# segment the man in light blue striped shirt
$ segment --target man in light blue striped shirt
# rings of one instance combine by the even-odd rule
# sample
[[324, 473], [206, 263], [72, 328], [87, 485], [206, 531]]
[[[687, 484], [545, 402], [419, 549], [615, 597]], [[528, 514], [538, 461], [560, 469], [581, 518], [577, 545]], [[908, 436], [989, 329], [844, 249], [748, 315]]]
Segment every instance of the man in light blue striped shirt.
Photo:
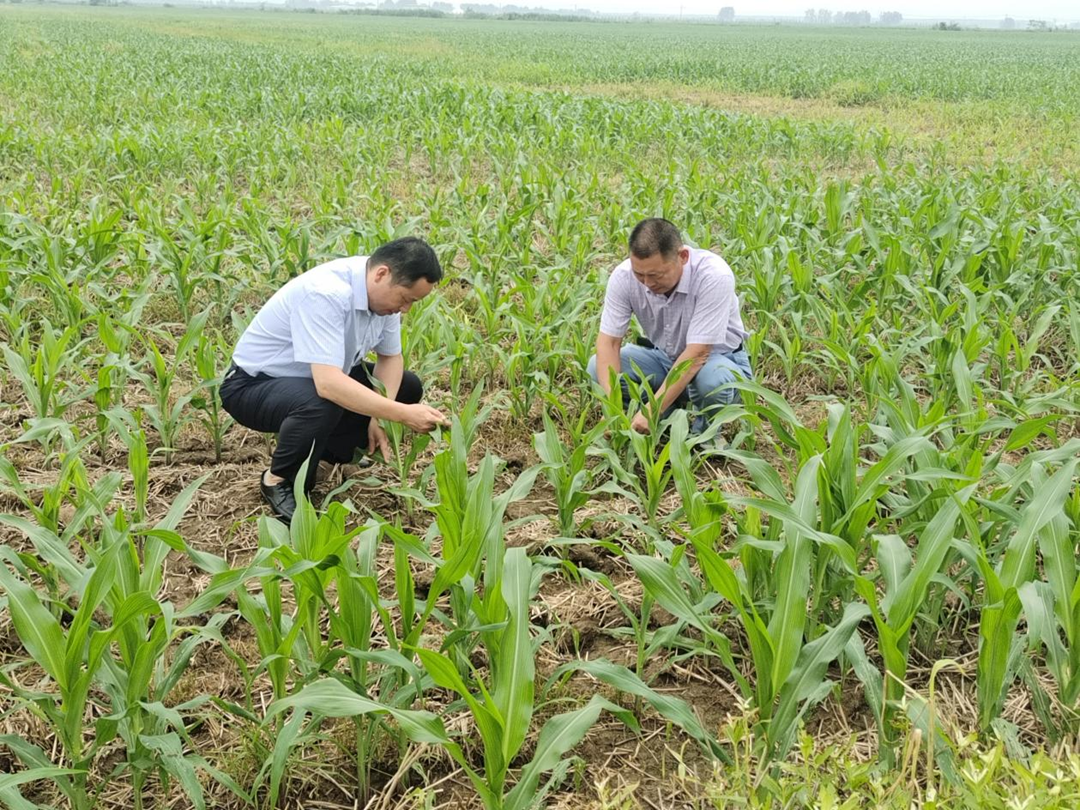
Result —
[[[292, 485], [304, 462], [311, 456], [305, 487], [310, 490], [320, 460], [349, 463], [357, 447], [389, 456], [388, 439], [378, 420], [401, 422], [415, 431], [428, 432], [447, 421], [439, 411], [420, 402], [424, 388], [415, 374], [405, 370], [401, 351], [400, 316], [431, 292], [443, 275], [435, 252], [422, 240], [409, 237], [380, 246], [371, 256], [348, 257], [322, 264], [289, 281], [271, 297], [242, 334], [220, 390], [222, 405], [240, 424], [255, 430], [279, 434], [270, 468], [264, 472], [259, 485], [264, 498], [278, 517], [289, 523], [296, 507]], [[374, 389], [373, 377], [385, 388], [385, 396]], [[364, 361], [371, 351], [377, 356], [374, 364]]]
[[[753, 377], [743, 340], [748, 336], [742, 321], [733, 272], [718, 254], [685, 246], [678, 228], [667, 220], [656, 218], [643, 220], [632, 231], [629, 242], [630, 258], [615, 268], [608, 281], [596, 350], [587, 370], [609, 394], [612, 376], [623, 372], [637, 383], [643, 382], [632, 366], [636, 365], [657, 395], [663, 410], [690, 402], [698, 413], [692, 424], [696, 433], [704, 429], [706, 416], [735, 399], [735, 389], [721, 387], [739, 378]], [[632, 316], [636, 318], [649, 345], [621, 345]], [[632, 427], [639, 432], [647, 432], [649, 421], [641, 410], [633, 418]], [[678, 379], [666, 379], [673, 368], [685, 362], [690, 365]]]

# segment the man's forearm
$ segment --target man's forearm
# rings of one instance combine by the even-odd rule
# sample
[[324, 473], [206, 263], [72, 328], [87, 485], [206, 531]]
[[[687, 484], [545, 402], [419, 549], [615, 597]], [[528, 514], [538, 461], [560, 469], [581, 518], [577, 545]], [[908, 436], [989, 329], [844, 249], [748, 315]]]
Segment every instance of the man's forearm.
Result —
[[602, 336], [597, 341], [596, 353], [597, 359], [596, 369], [598, 382], [606, 393], [610, 393], [611, 389], [610, 378], [613, 369], [616, 376], [621, 373], [620, 341], [613, 341]]
[[689, 365], [676, 380], [669, 379], [657, 390], [656, 395], [660, 402], [662, 412], [667, 410], [680, 396], [704, 365], [707, 358], [707, 354], [702, 354], [700, 350], [687, 348], [674, 362], [673, 370], [689, 361]]
[[376, 418], [399, 422], [403, 420], [407, 407], [370, 389], [348, 376], [338, 368], [330, 367], [322, 367], [315, 371], [313, 366], [313, 375], [318, 395], [352, 412]]

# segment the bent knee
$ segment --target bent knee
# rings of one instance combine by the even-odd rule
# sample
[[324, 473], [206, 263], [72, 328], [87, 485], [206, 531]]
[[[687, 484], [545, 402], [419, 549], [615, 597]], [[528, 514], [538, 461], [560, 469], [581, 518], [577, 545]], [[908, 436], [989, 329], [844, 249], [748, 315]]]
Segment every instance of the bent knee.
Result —
[[424, 392], [423, 383], [417, 375], [409, 370], [404, 370], [396, 401], [406, 404], [414, 404], [418, 403], [422, 400]]

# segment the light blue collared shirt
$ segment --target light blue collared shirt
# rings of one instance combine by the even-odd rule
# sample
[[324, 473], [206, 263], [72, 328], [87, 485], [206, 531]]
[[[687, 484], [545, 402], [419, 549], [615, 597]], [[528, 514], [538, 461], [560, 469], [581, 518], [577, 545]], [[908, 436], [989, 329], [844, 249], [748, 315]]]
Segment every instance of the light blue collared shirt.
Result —
[[346, 374], [373, 350], [381, 355], [401, 354], [400, 314], [378, 315], [368, 309], [366, 281], [367, 255], [334, 260], [315, 267], [285, 284], [266, 303], [241, 336], [233, 355], [233, 362], [250, 375], [262, 373], [274, 377], [312, 377], [311, 364], [324, 364], [341, 368]]

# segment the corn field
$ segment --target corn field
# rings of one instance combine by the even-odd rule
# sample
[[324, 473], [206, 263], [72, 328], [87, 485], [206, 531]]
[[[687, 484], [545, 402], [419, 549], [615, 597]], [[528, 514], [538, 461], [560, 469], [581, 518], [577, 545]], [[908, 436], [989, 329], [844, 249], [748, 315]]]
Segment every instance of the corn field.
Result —
[[[838, 806], [769, 803], [813, 765], [816, 747], [847, 739], [854, 772], [901, 785], [911, 802], [932, 802], [967, 779], [962, 753], [971, 746], [1014, 759], [1068, 755], [1080, 737], [1080, 201], [1075, 134], [1080, 114], [1080, 37], [1007, 34], [485, 21], [0, 5], [0, 806], [88, 808], [731, 807], [721, 788], [742, 772], [744, 806]], [[389, 426], [392, 457], [351, 475], [331, 469], [288, 528], [265, 515], [255, 482], [273, 439], [232, 425], [216, 394], [239, 334], [274, 289], [315, 265], [410, 233], [433, 244], [449, 278], [403, 320], [404, 357], [454, 423], [429, 437]], [[587, 374], [607, 272], [624, 257], [628, 229], [646, 215], [671, 218], [694, 245], [716, 249], [735, 270], [756, 377], [700, 436], [680, 411], [637, 434], [620, 399], [599, 397]]]

